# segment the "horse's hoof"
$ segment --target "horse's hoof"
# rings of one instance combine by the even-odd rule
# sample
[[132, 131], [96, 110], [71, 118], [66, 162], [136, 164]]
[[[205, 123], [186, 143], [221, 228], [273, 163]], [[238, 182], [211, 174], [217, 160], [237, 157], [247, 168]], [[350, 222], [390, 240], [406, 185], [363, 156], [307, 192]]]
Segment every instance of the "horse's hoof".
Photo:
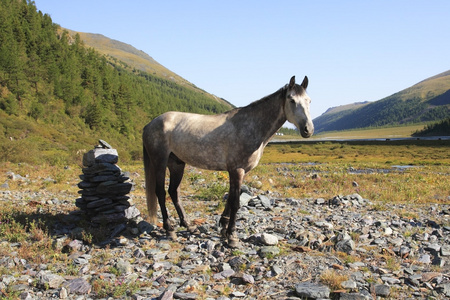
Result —
[[177, 236], [175, 231], [167, 231], [167, 236], [172, 240], [177, 240]]
[[228, 246], [231, 248], [240, 248], [240, 242], [238, 238], [228, 238]]
[[227, 239], [228, 243], [227, 243], [230, 248], [239, 248], [240, 246], [240, 242], [238, 237], [235, 231], [231, 234], [227, 234]]

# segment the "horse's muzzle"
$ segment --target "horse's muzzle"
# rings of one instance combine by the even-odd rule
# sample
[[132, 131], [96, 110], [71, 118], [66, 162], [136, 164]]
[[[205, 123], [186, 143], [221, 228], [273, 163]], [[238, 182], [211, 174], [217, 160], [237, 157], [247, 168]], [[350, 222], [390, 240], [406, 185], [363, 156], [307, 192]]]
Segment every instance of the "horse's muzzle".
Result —
[[304, 126], [300, 131], [302, 137], [304, 138], [308, 138], [312, 136], [314, 131], [314, 127], [312, 126]]

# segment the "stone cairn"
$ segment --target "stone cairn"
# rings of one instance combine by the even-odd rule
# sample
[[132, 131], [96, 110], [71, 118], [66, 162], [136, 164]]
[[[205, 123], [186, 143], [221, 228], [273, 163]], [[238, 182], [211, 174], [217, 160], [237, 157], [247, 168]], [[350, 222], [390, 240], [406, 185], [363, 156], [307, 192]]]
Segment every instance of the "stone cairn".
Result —
[[136, 207], [132, 206], [129, 202], [130, 198], [127, 194], [131, 191], [133, 185], [125, 175], [117, 164], [118, 160], [118, 155], [117, 150], [112, 148], [106, 141], [99, 140], [100, 145], [84, 154], [83, 159], [83, 174], [79, 176], [82, 181], [77, 185], [81, 189], [78, 193], [82, 196], [76, 200], [76, 206], [86, 213], [91, 222], [100, 224], [117, 223], [123, 222], [138, 216], [139, 212]]

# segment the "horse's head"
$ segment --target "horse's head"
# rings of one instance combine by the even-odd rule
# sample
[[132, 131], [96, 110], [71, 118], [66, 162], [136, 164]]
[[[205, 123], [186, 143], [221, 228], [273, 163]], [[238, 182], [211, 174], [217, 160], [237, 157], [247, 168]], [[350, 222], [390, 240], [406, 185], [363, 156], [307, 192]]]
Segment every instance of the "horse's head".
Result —
[[301, 85], [295, 84], [295, 76], [293, 76], [287, 86], [286, 95], [284, 106], [284, 110], [286, 115], [287, 120], [293, 124], [299, 129], [301, 134], [303, 138], [308, 138], [313, 135], [314, 130], [314, 126], [310, 114], [310, 109], [309, 109], [311, 100], [307, 94], [306, 89], [308, 85], [308, 79], [306, 75]]

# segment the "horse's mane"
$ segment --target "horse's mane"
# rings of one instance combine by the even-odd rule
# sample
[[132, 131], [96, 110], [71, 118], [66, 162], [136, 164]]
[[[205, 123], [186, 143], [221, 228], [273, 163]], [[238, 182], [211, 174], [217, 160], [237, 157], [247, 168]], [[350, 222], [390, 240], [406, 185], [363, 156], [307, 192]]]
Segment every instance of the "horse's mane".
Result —
[[284, 99], [285, 94], [287, 90], [287, 85], [286, 85], [275, 92], [262, 98], [258, 100], [254, 101], [248, 105], [242, 108], [252, 108], [259, 105], [260, 104], [268, 101], [281, 94], [282, 95]]
[[[225, 114], [232, 115], [234, 115], [236, 112], [249, 109], [249, 110], [253, 110], [256, 107], [261, 105], [272, 100], [273, 98], [278, 96], [279, 97], [283, 99], [286, 97], [286, 93], [288, 89], [288, 85], [287, 84], [275, 92], [260, 99], [252, 102], [246, 106], [234, 108], [229, 111], [225, 112]], [[305, 89], [301, 86], [297, 84], [295, 84], [294, 89], [297, 94], [301, 94], [305, 93]]]
[[[279, 95], [284, 99], [286, 97], [286, 93], [288, 89], [288, 85], [286, 83], [286, 85], [275, 92], [251, 103], [243, 108], [251, 108], [260, 104], [268, 101]], [[305, 93], [305, 89], [300, 85], [295, 83], [294, 88], [294, 89], [297, 94], [301, 95]]]

